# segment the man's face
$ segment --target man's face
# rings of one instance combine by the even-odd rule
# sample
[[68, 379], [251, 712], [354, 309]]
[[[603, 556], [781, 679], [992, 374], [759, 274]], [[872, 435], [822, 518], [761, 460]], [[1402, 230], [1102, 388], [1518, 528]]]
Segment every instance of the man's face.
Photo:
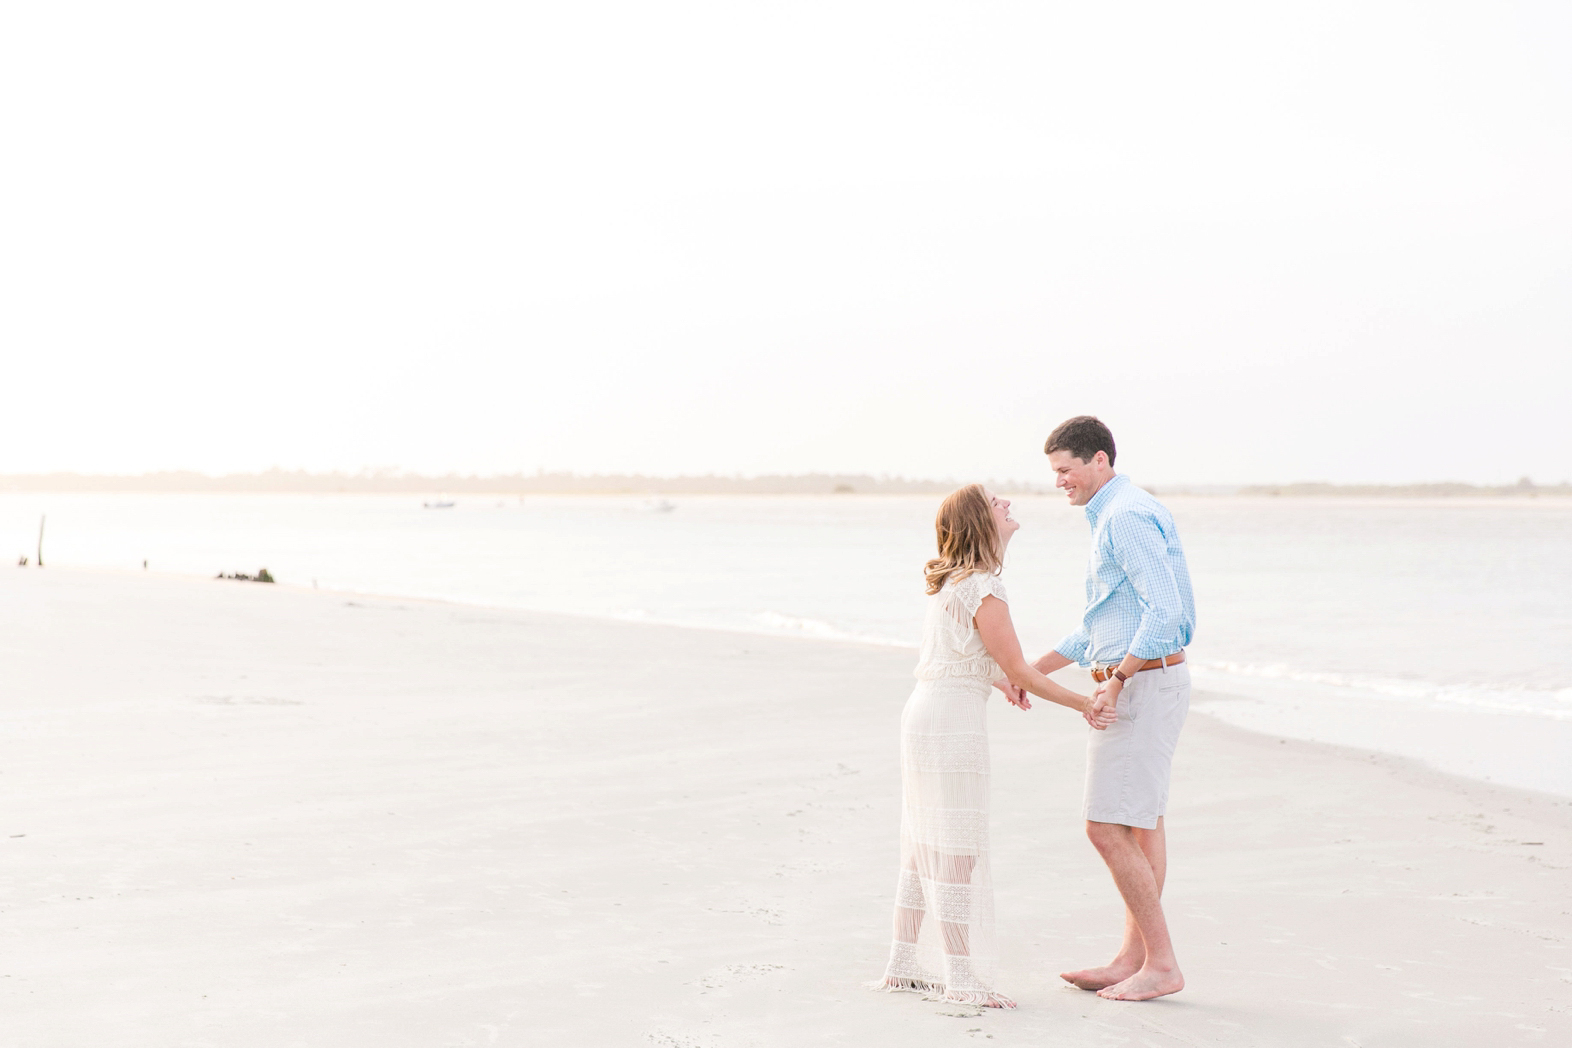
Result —
[[1056, 487], [1064, 490], [1071, 505], [1085, 506], [1106, 481], [1111, 473], [1106, 454], [1101, 451], [1096, 452], [1091, 461], [1083, 461], [1064, 449], [1049, 454], [1049, 462], [1056, 475]]

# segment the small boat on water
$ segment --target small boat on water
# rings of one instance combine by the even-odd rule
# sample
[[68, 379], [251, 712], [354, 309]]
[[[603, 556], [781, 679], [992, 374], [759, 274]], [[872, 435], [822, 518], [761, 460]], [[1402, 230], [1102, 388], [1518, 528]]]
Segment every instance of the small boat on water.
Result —
[[444, 509], [453, 508], [457, 503], [452, 500], [439, 499], [425, 501], [422, 506], [427, 509]]
[[641, 508], [650, 512], [668, 512], [672, 511], [677, 507], [674, 503], [664, 498], [657, 497], [647, 499], [641, 503]]

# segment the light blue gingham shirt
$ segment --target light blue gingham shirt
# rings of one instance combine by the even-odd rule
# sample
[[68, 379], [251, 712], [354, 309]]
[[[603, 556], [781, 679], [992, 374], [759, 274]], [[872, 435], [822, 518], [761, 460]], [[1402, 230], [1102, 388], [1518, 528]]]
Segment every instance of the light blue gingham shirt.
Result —
[[1148, 660], [1174, 653], [1191, 642], [1196, 618], [1193, 592], [1185, 558], [1173, 518], [1161, 503], [1121, 475], [1114, 475], [1087, 503], [1084, 510], [1092, 528], [1092, 546], [1086, 579], [1087, 604], [1081, 627], [1061, 641], [1053, 650], [1082, 665], [1116, 663], [1127, 653]]

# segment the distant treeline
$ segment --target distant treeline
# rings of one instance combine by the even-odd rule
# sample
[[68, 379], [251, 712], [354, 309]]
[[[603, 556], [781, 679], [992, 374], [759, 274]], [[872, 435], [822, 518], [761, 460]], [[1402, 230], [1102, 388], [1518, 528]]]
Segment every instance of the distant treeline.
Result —
[[[227, 493], [256, 492], [286, 493], [537, 494], [936, 494], [953, 490], [958, 482], [844, 474], [775, 475], [754, 477], [716, 476], [647, 477], [642, 475], [545, 473], [482, 476], [453, 474], [433, 476], [379, 472], [356, 473], [315, 473], [274, 469], [259, 473], [213, 476], [184, 470], [128, 476], [99, 476], [68, 473], [0, 476], [0, 492], [142, 492]], [[1035, 490], [1011, 481], [999, 485], [1011, 491]]]
[[[956, 480], [929, 480], [859, 474], [813, 474], [748, 477], [711, 475], [666, 477], [614, 474], [543, 473], [482, 476], [453, 474], [434, 476], [392, 472], [318, 473], [273, 469], [258, 473], [215, 476], [189, 471], [170, 471], [128, 476], [63, 473], [0, 476], [0, 492], [240, 493], [471, 494], [624, 494], [647, 495], [739, 494], [944, 494], [959, 486]], [[1149, 489], [1161, 495], [1196, 495], [1376, 497], [1572, 497], [1572, 484], [1536, 485], [1526, 478], [1513, 485], [1485, 486], [1457, 483], [1394, 485], [1344, 485], [1325, 483], [1237, 486], [1167, 486]], [[996, 489], [1013, 495], [1052, 493], [1052, 484], [989, 480]]]
[[1512, 485], [1486, 486], [1457, 483], [1440, 483], [1397, 485], [1344, 485], [1325, 483], [1304, 483], [1246, 486], [1238, 489], [1238, 494], [1252, 496], [1405, 497], [1449, 498], [1454, 497], [1527, 497], [1548, 496], [1572, 497], [1572, 484], [1565, 482], [1555, 485], [1536, 485], [1526, 477]]

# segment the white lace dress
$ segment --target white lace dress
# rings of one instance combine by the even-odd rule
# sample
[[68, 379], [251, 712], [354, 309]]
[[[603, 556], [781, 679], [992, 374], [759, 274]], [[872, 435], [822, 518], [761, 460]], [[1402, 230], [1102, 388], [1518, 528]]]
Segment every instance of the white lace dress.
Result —
[[975, 574], [947, 584], [929, 600], [915, 688], [903, 710], [901, 722], [902, 786], [901, 861], [895, 904], [894, 936], [885, 977], [875, 986], [890, 990], [911, 990], [958, 1003], [1012, 1007], [1014, 1003], [994, 989], [993, 897], [989, 856], [989, 754], [985, 710], [993, 681], [1001, 676], [972, 620], [985, 596], [1007, 599], [998, 576]]

